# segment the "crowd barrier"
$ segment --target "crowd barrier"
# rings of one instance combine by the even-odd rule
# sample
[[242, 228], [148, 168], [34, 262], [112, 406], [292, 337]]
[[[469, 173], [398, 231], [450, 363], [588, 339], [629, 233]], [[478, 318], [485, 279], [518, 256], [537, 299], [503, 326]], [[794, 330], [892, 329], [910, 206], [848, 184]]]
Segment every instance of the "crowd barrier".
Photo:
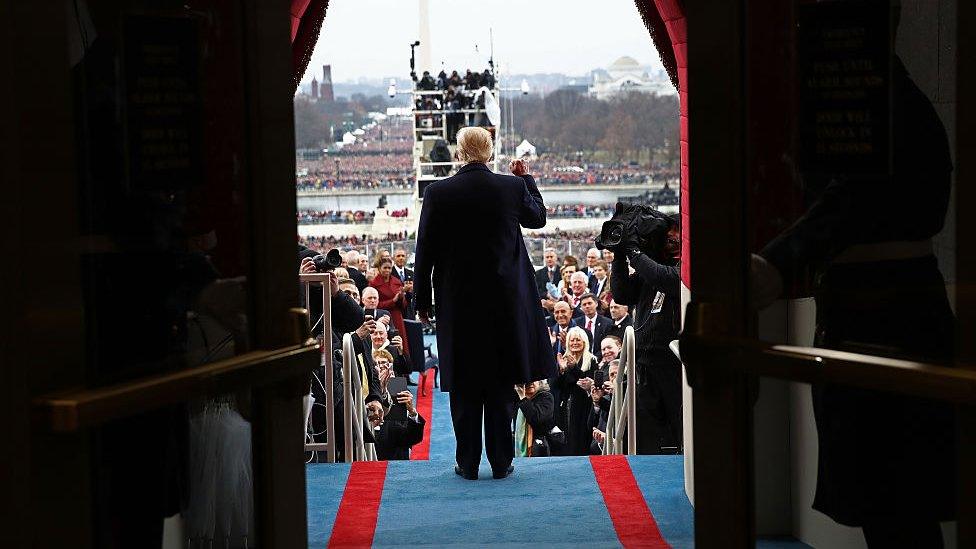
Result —
[[633, 326], [628, 326], [625, 331], [620, 357], [620, 364], [617, 377], [615, 381], [612, 401], [607, 423], [606, 442], [603, 449], [605, 455], [616, 454], [636, 455], [636, 388], [638, 383], [636, 369], [635, 338]]

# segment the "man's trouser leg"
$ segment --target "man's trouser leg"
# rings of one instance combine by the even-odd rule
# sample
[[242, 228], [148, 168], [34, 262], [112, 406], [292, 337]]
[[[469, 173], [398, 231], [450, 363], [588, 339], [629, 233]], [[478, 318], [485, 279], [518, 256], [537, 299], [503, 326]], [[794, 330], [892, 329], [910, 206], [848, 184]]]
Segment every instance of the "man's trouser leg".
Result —
[[456, 441], [456, 463], [467, 473], [476, 474], [480, 464], [482, 448], [482, 416], [484, 404], [481, 391], [462, 391], [456, 390], [449, 393], [452, 420]]
[[511, 465], [514, 455], [514, 440], [512, 430], [512, 424], [514, 408], [514, 389], [510, 385], [506, 388], [484, 388], [485, 417], [484, 421], [485, 429], [486, 453], [494, 473], [502, 473]]
[[670, 350], [656, 351], [652, 357], [653, 362], [651, 368], [652, 376], [657, 383], [664, 415], [668, 423], [669, 441], [664, 444], [676, 447], [675, 453], [681, 452], [683, 447], [683, 421], [682, 402], [683, 398], [682, 387], [681, 363]]

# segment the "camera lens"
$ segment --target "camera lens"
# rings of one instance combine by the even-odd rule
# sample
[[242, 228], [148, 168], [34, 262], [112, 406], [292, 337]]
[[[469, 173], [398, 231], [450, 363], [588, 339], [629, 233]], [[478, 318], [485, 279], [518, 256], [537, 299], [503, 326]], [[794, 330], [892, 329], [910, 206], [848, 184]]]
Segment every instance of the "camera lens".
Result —
[[602, 229], [600, 237], [600, 243], [606, 247], [611, 247], [619, 245], [623, 240], [625, 228], [623, 222], [611, 220], [604, 223]]

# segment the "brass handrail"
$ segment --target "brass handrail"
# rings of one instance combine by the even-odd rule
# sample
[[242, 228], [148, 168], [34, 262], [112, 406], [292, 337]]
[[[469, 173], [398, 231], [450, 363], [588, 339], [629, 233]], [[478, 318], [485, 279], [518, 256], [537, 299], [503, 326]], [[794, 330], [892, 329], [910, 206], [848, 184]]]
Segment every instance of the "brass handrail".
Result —
[[684, 333], [679, 341], [683, 361], [689, 369], [689, 382], [698, 378], [693, 369], [702, 364], [735, 369], [757, 375], [809, 383], [835, 383], [966, 404], [976, 404], [976, 370], [965, 366], [955, 367], [827, 349], [771, 344], [748, 339]]
[[255, 351], [200, 366], [98, 388], [76, 388], [43, 395], [33, 400], [34, 420], [55, 432], [71, 432], [99, 425], [106, 422], [201, 396], [228, 392], [240, 387], [265, 385], [293, 377], [311, 370], [319, 363], [319, 345], [298, 345], [267, 351]]

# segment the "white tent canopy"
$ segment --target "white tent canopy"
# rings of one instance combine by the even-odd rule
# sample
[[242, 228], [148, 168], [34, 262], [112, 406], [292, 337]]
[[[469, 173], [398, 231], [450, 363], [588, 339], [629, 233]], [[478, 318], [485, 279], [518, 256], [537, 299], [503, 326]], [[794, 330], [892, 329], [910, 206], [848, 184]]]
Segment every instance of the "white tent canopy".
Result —
[[521, 158], [527, 156], [533, 157], [536, 156], [536, 147], [526, 140], [523, 140], [516, 148], [516, 158]]

